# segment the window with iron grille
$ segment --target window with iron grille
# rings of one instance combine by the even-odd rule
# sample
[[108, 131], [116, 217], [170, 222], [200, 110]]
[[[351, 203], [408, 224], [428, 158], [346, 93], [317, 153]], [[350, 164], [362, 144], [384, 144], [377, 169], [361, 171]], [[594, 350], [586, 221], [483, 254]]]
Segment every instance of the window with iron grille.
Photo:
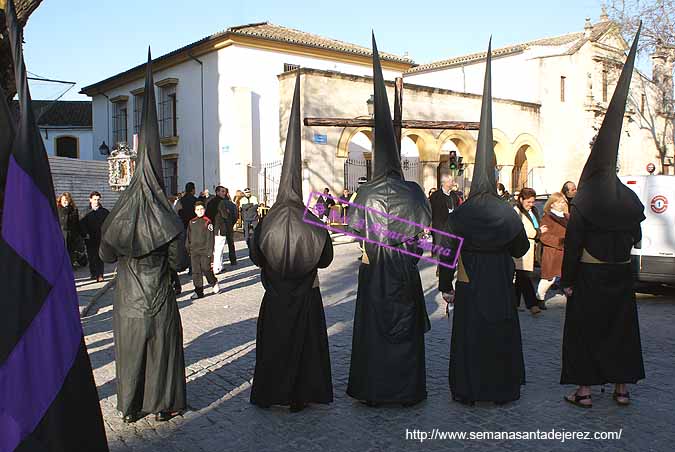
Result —
[[141, 94], [137, 94], [133, 96], [134, 104], [134, 134], [140, 134], [141, 125], [142, 119], [142, 111], [144, 98], [144, 94], [142, 92]]
[[565, 102], [565, 86], [566, 78], [565, 76], [561, 76], [560, 79], [560, 100], [561, 102]]
[[293, 71], [299, 69], [300, 66], [295, 64], [284, 63], [284, 72], [288, 72]]
[[176, 84], [168, 84], [160, 87], [159, 106], [159, 118], [160, 134], [161, 138], [178, 136], [177, 129], [177, 116], [176, 112], [177, 108], [176, 91]]
[[165, 192], [169, 195], [173, 195], [178, 193], [177, 176], [178, 168], [177, 164], [178, 162], [177, 158], [164, 158], [162, 161], [164, 182]]
[[123, 101], [113, 103], [113, 142], [116, 146], [119, 143], [126, 143], [128, 138], [127, 135], [127, 121], [128, 117], [127, 110], [127, 102]]

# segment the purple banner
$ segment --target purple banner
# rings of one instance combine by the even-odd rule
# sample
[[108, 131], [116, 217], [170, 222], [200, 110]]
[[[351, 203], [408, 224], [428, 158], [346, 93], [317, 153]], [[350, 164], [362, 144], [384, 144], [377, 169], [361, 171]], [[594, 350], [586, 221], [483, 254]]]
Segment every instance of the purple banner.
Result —
[[[395, 251], [450, 268], [456, 268], [464, 238], [443, 231], [402, 218], [371, 208], [318, 192], [312, 192], [308, 199], [303, 220], [307, 223], [338, 233], [343, 233], [358, 240], [378, 245]], [[435, 234], [443, 237], [443, 242], [448, 246], [432, 245], [427, 239], [415, 236], [406, 236], [398, 232], [385, 228], [379, 224], [368, 225], [365, 220], [359, 220], [358, 224], [347, 224], [342, 228], [332, 226], [326, 217], [327, 222], [318, 222], [307, 214], [309, 210], [319, 218], [324, 218], [329, 214], [325, 205], [317, 201], [321, 197], [328, 198], [340, 204], [348, 204], [348, 209], [360, 209], [385, 218], [391, 222], [401, 222]], [[431, 251], [434, 255], [444, 257], [441, 259], [417, 254], [400, 247], [388, 244], [384, 241], [417, 244], [423, 251]], [[363, 232], [358, 234], [355, 229]], [[370, 238], [368, 232], [372, 233]]]
[[[3, 216], [2, 238], [27, 262], [53, 286], [38, 312], [6, 360], [0, 367], [0, 451], [12, 451], [35, 429], [59, 392], [76, 358], [82, 339], [82, 330], [79, 317], [78, 304], [71, 264], [57, 219], [53, 212], [54, 200], [46, 199], [30, 177], [11, 156], [6, 184], [5, 211], [13, 214]], [[8, 300], [8, 302], [20, 304], [24, 300]]]

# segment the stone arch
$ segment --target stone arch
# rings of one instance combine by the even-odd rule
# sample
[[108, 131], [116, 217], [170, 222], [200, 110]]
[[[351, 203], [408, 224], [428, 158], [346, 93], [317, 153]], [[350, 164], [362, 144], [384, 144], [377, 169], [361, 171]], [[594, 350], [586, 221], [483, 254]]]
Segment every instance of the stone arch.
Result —
[[542, 148], [537, 139], [533, 135], [526, 133], [521, 133], [512, 144], [512, 148], [515, 152], [514, 157], [515, 160], [515, 155], [523, 146], [527, 146], [526, 152], [528, 160], [531, 166], [540, 167], [544, 167], [545, 165]]
[[416, 145], [418, 149], [420, 161], [430, 161], [438, 154], [437, 141], [431, 133], [425, 130], [413, 129], [404, 129], [402, 132], [402, 138], [407, 137], [411, 139]]
[[435, 159], [437, 162], [440, 158], [440, 154], [444, 144], [449, 140], [453, 142], [459, 151], [464, 160], [465, 163], [474, 163], [475, 161], [476, 140], [470, 132], [462, 130], [445, 130], [437, 137], [438, 147], [438, 154]]
[[495, 156], [496, 154], [497, 165], [513, 165], [515, 155], [510, 141], [505, 133], [498, 129], [493, 129], [493, 137]]
[[368, 127], [348, 127], [344, 128], [339, 139], [336, 154], [337, 158], [349, 158], [349, 145], [353, 138], [359, 133], [364, 133], [372, 142], [372, 128]]

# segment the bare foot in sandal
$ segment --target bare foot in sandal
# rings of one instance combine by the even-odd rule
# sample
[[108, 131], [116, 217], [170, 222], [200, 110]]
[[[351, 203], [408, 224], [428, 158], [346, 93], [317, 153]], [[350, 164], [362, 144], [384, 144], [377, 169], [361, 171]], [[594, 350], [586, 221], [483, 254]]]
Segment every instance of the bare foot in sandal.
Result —
[[592, 408], [591, 388], [587, 386], [579, 386], [576, 391], [571, 394], [564, 397], [566, 401], [576, 406], [584, 408]]

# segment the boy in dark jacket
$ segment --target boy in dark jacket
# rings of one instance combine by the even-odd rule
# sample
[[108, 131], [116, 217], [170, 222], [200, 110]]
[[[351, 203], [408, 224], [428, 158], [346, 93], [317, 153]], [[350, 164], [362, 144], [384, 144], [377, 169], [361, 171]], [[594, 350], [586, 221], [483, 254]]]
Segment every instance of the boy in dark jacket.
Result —
[[190, 256], [192, 267], [192, 274], [195, 291], [191, 299], [201, 298], [204, 296], [203, 281], [203, 276], [205, 276], [208, 282], [212, 287], [212, 293], [216, 295], [219, 291], [218, 282], [212, 270], [214, 243], [214, 227], [212, 222], [205, 214], [204, 202], [198, 201], [195, 204], [195, 217], [189, 221], [187, 231], [186, 247]]

